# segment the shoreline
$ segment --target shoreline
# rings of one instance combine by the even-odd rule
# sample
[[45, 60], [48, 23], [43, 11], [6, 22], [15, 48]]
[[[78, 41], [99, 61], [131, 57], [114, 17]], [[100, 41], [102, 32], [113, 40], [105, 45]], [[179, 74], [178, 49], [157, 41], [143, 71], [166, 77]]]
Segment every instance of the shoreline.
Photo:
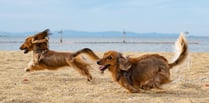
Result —
[[[149, 44], [147, 45], [152, 44], [173, 44], [176, 42], [135, 42], [123, 41], [121, 42], [62, 42], [64, 43], [56, 42], [51, 42], [49, 43], [60, 44]], [[21, 41], [0, 41], [0, 43], [4, 44], [11, 43], [24, 43]], [[199, 44], [199, 42], [187, 42], [190, 44]]]

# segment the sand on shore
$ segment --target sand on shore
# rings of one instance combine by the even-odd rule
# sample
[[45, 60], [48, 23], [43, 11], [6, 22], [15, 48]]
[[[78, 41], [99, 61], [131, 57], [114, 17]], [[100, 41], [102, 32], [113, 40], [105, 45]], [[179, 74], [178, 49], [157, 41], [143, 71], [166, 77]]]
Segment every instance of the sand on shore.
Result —
[[[23, 69], [31, 59], [31, 54], [24, 54], [20, 51], [0, 51], [0, 102], [7, 103], [122, 103], [120, 102], [127, 103], [209, 103], [209, 86], [206, 85], [209, 84], [209, 52], [203, 53], [190, 53], [189, 57], [185, 63], [171, 70], [171, 77], [174, 81], [171, 83], [163, 86], [163, 90], [154, 90], [148, 91], [144, 93], [135, 93], [133, 94], [129, 93], [123, 88], [115, 82], [113, 82], [108, 71], [107, 71], [102, 75], [95, 64], [92, 67], [91, 73], [94, 79], [90, 82], [87, 82], [85, 77], [82, 76], [76, 71], [72, 68], [67, 67], [54, 71], [49, 71], [47, 70], [34, 72], [30, 73], [26, 73]], [[134, 56], [140, 56], [146, 53], [132, 52], [128, 52], [123, 54]], [[157, 53], [165, 56], [169, 60], [171, 60], [173, 53]], [[96, 52], [100, 57], [104, 54], [101, 52]]]

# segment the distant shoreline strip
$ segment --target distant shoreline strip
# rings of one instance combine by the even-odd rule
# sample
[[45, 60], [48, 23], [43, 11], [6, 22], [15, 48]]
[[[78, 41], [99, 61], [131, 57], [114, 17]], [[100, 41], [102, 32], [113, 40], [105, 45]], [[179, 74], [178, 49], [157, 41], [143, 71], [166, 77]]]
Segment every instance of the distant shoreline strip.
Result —
[[[63, 42], [63, 44], [174, 44], [174, 42]], [[4, 44], [9, 43], [24, 43], [20, 41], [0, 41], [0, 43], [3, 43], [1, 44], [6, 43]], [[200, 44], [197, 42], [189, 42], [189, 44]], [[49, 42], [51, 43], [60, 44], [58, 43], [62, 44], [59, 42]]]
[[[174, 44], [174, 42], [73, 42], [71, 43], [78, 44]], [[189, 42], [189, 44], [200, 44], [197, 42]]]

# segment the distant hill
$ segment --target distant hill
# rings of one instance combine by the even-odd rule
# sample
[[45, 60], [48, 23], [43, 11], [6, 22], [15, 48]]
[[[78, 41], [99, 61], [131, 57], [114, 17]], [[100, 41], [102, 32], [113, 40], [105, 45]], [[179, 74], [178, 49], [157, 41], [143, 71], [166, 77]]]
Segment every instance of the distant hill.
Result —
[[[63, 37], [81, 37], [79, 36], [86, 37], [92, 37], [90, 36], [97, 37], [119, 37], [123, 36], [123, 32], [116, 31], [112, 31], [98, 32], [90, 32], [84, 31], [68, 30], [63, 30]], [[158, 36], [165, 37], [176, 37], [180, 34], [176, 33], [171, 33], [173, 34], [165, 33], [158, 33], [154, 32], [148, 33], [141, 33], [131, 32], [127, 31], [125, 34], [126, 36], [131, 37], [160, 37]], [[36, 33], [38, 32], [26, 32], [16, 33], [4, 32], [0, 32], [0, 37], [25, 37]], [[60, 36], [59, 31], [51, 31], [52, 34], [51, 37], [58, 37]]]
[[[98, 32], [92, 32], [76, 31], [70, 30], [66, 30], [64, 31], [63, 32], [63, 36], [92, 36], [96, 37], [94, 36], [105, 37], [111, 37], [115, 36], [113, 37], [123, 36], [123, 32], [115, 31]], [[178, 36], [178, 34], [172, 34], [156, 33], [142, 33], [130, 32], [126, 32], [125, 34], [126, 36], [135, 37], [149, 37], [164, 36]], [[53, 34], [58, 35], [60, 35], [56, 32]]]
[[0, 37], [24, 37], [29, 36], [36, 33], [37, 32], [15, 32], [17, 33], [11, 32], [0, 32]]

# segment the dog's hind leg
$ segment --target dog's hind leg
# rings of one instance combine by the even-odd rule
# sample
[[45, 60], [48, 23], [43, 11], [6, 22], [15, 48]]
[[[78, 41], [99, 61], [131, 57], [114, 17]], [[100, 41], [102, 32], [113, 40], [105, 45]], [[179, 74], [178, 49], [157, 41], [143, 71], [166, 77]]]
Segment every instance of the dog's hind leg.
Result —
[[91, 73], [90, 75], [88, 68], [89, 70], [89, 64], [88, 64], [84, 62], [78, 58], [73, 58], [73, 60], [67, 62], [70, 64], [70, 65], [82, 75], [87, 76], [87, 80], [89, 81], [93, 79], [92, 78]]

